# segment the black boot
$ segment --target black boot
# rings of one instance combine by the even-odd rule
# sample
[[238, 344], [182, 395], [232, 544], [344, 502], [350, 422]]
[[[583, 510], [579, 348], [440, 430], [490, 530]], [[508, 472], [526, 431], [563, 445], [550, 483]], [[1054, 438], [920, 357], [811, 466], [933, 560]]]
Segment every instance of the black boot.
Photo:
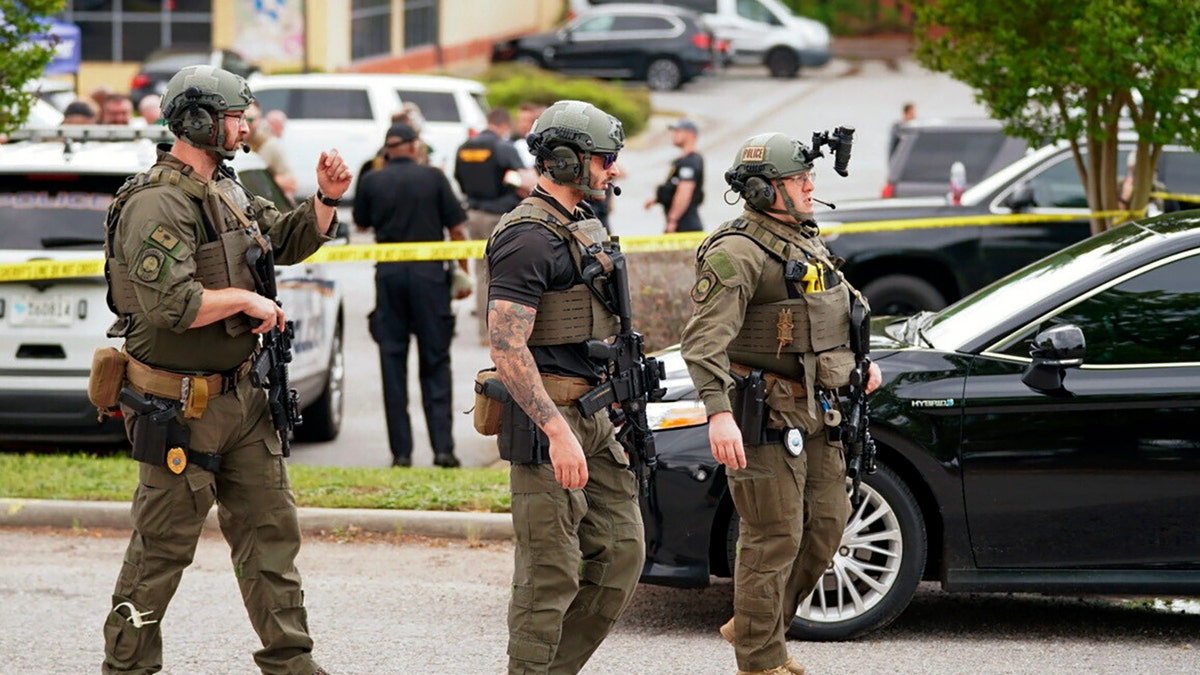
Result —
[[397, 456], [393, 458], [392, 467], [412, 467], [412, 461], [410, 456]]
[[460, 462], [453, 453], [436, 453], [434, 459], [434, 464], [446, 468], [456, 468], [461, 466]]

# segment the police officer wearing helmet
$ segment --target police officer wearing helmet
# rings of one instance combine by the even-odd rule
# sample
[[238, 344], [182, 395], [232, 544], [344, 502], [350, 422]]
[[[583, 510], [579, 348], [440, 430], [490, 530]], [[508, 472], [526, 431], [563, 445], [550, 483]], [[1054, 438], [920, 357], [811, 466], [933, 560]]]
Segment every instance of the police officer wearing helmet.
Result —
[[[839, 545], [849, 510], [844, 459], [835, 419], [822, 414], [822, 402], [832, 402], [833, 393], [846, 386], [855, 363], [848, 334], [851, 297], [862, 299], [837, 271], [837, 262], [822, 244], [813, 215], [813, 154], [799, 141], [777, 132], [750, 137], [741, 147], [725, 179], [747, 205], [739, 217], [716, 229], [697, 250], [694, 314], [682, 333], [682, 354], [709, 416], [709, 438], [714, 458], [726, 467], [729, 489], [742, 520], [735, 574], [734, 616], [719, 631], [734, 646], [739, 674], [786, 675], [805, 671], [787, 652], [784, 636], [799, 605], [823, 575]], [[745, 392], [749, 386], [761, 386], [767, 405], [758, 405]], [[871, 364], [867, 392], [881, 382], [878, 366]]]
[[[352, 177], [335, 149], [322, 153], [315, 168], [320, 192], [284, 216], [268, 201], [249, 192], [222, 163], [239, 150], [250, 132], [244, 114], [254, 98], [244, 79], [211, 65], [182, 68], [169, 82], [162, 100], [164, 118], [177, 141], [159, 147], [157, 161], [148, 171], [130, 178], [115, 196], [106, 221], [106, 266], [112, 309], [118, 316], [108, 335], [125, 339], [120, 369], [94, 365], [90, 387], [115, 383], [135, 396], [120, 403], [140, 470], [132, 508], [132, 533], [103, 630], [105, 639], [104, 673], [155, 673], [163, 667], [161, 627], [169, 602], [192, 558], [209, 509], [216, 501], [222, 534], [229, 544], [244, 604], [263, 646], [253, 657], [263, 673], [306, 675], [325, 672], [314, 662], [300, 577], [293, 562], [301, 546], [297, 515], [279, 435], [272, 423], [265, 392], [247, 377], [262, 334], [284, 329], [286, 313], [273, 299], [257, 292], [250, 260], [272, 255], [281, 264], [297, 263], [315, 252], [337, 227], [335, 208]], [[157, 412], [138, 412], [128, 400]]]
[[581, 206], [585, 197], [602, 198], [615, 173], [614, 163], [624, 140], [621, 122], [584, 101], [558, 101], [539, 117], [528, 138], [539, 176], [534, 192], [500, 221], [488, 242], [486, 254], [490, 272], [488, 324], [492, 360], [516, 407], [506, 409], [500, 436], [501, 455], [512, 460], [510, 479], [516, 546], [512, 596], [509, 607], [509, 673], [576, 673], [583, 667], [625, 608], [638, 581], [644, 560], [643, 534], [635, 478], [605, 409], [585, 418], [574, 402], [602, 380], [605, 364], [589, 358], [585, 341], [617, 334], [617, 318], [592, 299], [581, 272], [594, 261], [595, 244], [608, 238], [602, 225]]

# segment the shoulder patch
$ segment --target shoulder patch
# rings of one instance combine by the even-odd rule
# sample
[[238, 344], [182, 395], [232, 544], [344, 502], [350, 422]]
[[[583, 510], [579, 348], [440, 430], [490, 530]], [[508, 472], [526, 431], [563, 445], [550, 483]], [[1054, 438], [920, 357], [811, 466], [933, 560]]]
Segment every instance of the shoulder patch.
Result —
[[153, 283], [158, 281], [166, 267], [166, 253], [156, 248], [147, 245], [141, 252], [134, 266], [137, 278], [148, 283]]
[[694, 303], [699, 304], [705, 303], [713, 294], [714, 290], [722, 287], [717, 281], [716, 273], [709, 269], [704, 271], [694, 285], [691, 292], [691, 297]]
[[720, 281], [726, 282], [736, 276], [736, 268], [729, 256], [725, 251], [718, 251], [706, 257], [707, 264], [715, 274]]
[[160, 246], [168, 252], [172, 252], [180, 243], [179, 239], [174, 235], [169, 232], [162, 226], [159, 226], [150, 234], [149, 239]]

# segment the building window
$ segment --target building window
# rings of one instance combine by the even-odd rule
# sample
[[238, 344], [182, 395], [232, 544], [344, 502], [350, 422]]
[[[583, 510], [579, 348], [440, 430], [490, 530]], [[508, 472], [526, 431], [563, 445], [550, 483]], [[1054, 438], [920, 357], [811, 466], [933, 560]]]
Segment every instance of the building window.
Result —
[[351, 58], [356, 59], [391, 54], [392, 18], [391, 0], [353, 0], [351, 7]]
[[63, 20], [77, 24], [81, 32], [81, 56], [84, 61], [139, 62], [144, 60], [149, 53], [157, 49], [174, 45], [200, 45], [207, 49], [212, 46], [212, 0], [72, 0], [60, 15]]
[[404, 43], [403, 48], [406, 50], [428, 45], [438, 45], [438, 0], [406, 0], [404, 4]]

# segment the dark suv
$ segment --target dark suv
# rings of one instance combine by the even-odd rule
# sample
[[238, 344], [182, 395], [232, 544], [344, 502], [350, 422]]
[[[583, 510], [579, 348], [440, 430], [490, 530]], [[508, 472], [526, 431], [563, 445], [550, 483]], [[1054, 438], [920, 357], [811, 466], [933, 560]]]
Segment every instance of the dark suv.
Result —
[[568, 74], [617, 79], [644, 80], [652, 90], [672, 90], [712, 69], [717, 60], [713, 35], [698, 14], [677, 8], [654, 5], [613, 4], [598, 7], [581, 14], [558, 31], [532, 35], [499, 43], [494, 46], [492, 62], [516, 61]]
[[950, 171], [954, 162], [962, 162], [966, 171], [966, 186], [970, 187], [1021, 157], [1029, 150], [1027, 141], [1006, 135], [1000, 122], [992, 119], [978, 119], [916, 120], [898, 125], [896, 145], [890, 157], [888, 180], [882, 191], [882, 198], [943, 195], [949, 191]]
[[[1064, 142], [1031, 152], [965, 191], [958, 206], [943, 196], [839, 203], [837, 211], [817, 217], [831, 251], [847, 261], [842, 269], [850, 281], [867, 296], [875, 315], [903, 314], [940, 308], [1029, 263], [1091, 235], [1086, 194], [1069, 147]], [[1164, 145], [1157, 170], [1158, 179], [1170, 193], [1200, 194], [1200, 155], [1186, 146]], [[1121, 158], [1134, 148], [1135, 138], [1123, 134], [1118, 144]], [[1020, 221], [995, 223], [986, 218], [1020, 214]]]

